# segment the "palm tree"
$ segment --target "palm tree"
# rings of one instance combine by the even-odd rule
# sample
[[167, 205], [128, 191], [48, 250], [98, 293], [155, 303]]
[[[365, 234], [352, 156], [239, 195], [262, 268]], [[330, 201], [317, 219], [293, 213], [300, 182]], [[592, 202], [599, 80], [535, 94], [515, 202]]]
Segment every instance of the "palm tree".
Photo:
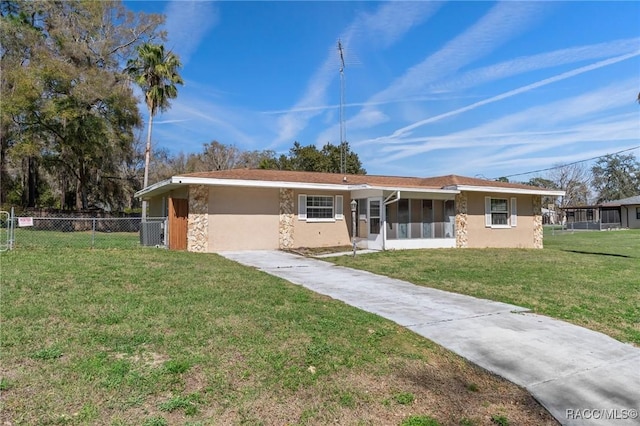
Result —
[[[170, 105], [170, 100], [177, 97], [177, 84], [183, 84], [183, 80], [178, 73], [181, 64], [178, 56], [171, 52], [165, 52], [164, 46], [148, 43], [137, 46], [138, 57], [129, 60], [125, 70], [141, 88], [145, 95], [145, 100], [149, 113], [148, 132], [145, 153], [145, 162], [143, 188], [148, 186], [149, 165], [150, 159], [153, 118], [159, 110], [164, 112]], [[146, 201], [143, 201], [142, 210], [142, 217], [146, 219]]]

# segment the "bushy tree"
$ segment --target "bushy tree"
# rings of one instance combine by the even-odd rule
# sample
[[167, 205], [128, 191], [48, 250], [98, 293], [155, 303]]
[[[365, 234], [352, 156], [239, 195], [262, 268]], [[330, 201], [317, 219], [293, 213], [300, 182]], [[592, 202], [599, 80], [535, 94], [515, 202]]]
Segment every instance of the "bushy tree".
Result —
[[215, 140], [211, 142], [204, 144], [202, 153], [197, 156], [197, 161], [195, 168], [199, 171], [207, 171], [224, 170], [238, 168], [258, 168], [261, 163], [274, 157], [275, 153], [270, 150], [261, 150], [248, 151], [242, 150], [234, 145], [225, 145]]
[[344, 142], [344, 152], [341, 147], [329, 143], [325, 144], [319, 151], [315, 145], [302, 146], [297, 140], [290, 150], [288, 156], [282, 155], [278, 158], [265, 159], [260, 165], [261, 168], [270, 169], [305, 171], [335, 173], [341, 173], [341, 161], [344, 157], [346, 165], [344, 173], [351, 174], [366, 174], [366, 170], [362, 166], [357, 154], [351, 150], [348, 143]]
[[632, 154], [618, 154], [616, 155], [608, 155], [598, 160], [592, 169], [593, 179], [593, 186], [597, 193], [597, 202], [599, 203], [621, 199], [637, 195], [640, 195], [640, 163], [636, 157]]
[[[541, 177], [536, 177], [531, 179], [527, 182], [524, 182], [528, 185], [546, 189], [556, 190], [560, 189], [557, 184], [553, 181], [549, 179]], [[542, 198], [542, 205], [546, 207], [547, 206], [556, 203], [556, 197], [544, 196]]]
[[78, 1], [56, 2], [4, 1], [0, 4], [0, 29], [2, 37], [2, 128], [1, 137], [3, 177], [1, 195], [8, 193], [4, 182], [12, 183], [7, 177], [7, 162], [23, 161], [23, 168], [12, 168], [22, 171], [23, 178], [12, 182], [22, 182], [24, 206], [42, 205], [40, 190], [42, 179], [47, 179], [48, 187], [59, 192], [59, 207], [87, 208], [91, 205], [118, 208], [124, 191], [121, 165], [133, 156], [134, 129], [140, 124], [140, 116], [132, 90], [122, 71], [123, 62], [132, 57], [136, 45], [163, 36], [157, 29], [163, 18], [159, 16], [127, 11], [119, 2], [96, 2]]

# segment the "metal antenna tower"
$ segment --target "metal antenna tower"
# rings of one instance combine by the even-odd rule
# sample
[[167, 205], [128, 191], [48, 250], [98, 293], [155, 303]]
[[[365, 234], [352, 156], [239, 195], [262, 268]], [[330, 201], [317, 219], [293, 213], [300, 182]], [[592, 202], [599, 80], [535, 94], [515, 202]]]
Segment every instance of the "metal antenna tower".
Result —
[[345, 88], [344, 67], [345, 69], [344, 54], [342, 44], [340, 38], [338, 41], [337, 48], [339, 53], [340, 61], [340, 108], [339, 112], [340, 128], [340, 169], [342, 174], [345, 174], [346, 168], [346, 129], [344, 119], [344, 96]]

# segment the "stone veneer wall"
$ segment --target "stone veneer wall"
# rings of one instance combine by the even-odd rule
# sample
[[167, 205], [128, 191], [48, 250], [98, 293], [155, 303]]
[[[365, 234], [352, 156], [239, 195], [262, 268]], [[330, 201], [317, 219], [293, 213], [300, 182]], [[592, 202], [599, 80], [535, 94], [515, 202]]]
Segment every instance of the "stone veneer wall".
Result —
[[456, 195], [455, 201], [456, 213], [455, 225], [456, 245], [457, 248], [464, 248], [468, 246], [468, 238], [467, 215], [467, 196], [465, 192], [460, 192], [462, 193]]
[[533, 204], [533, 223], [534, 229], [533, 242], [534, 248], [543, 248], [543, 230], [542, 207], [542, 197], [538, 195], [534, 195], [532, 200]]
[[294, 230], [294, 193], [292, 189], [280, 188], [279, 195], [279, 249], [289, 249], [293, 248], [294, 240], [293, 236]]
[[187, 237], [187, 250], [190, 252], [207, 252], [208, 248], [208, 201], [209, 188], [203, 185], [193, 185], [189, 187], [189, 205]]

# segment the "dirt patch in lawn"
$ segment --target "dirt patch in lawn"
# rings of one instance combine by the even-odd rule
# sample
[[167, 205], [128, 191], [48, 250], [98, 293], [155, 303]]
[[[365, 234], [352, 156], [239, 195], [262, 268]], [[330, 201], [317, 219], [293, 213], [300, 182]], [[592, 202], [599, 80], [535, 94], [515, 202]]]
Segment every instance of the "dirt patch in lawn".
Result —
[[[442, 425], [496, 425], [495, 418], [505, 418], [510, 425], [529, 426], [554, 426], [559, 424], [528, 392], [507, 381], [454, 357], [445, 356], [431, 362], [416, 360], [391, 361], [387, 372], [361, 371], [349, 371], [320, 379], [312, 386], [293, 391], [279, 388], [262, 387], [256, 382], [246, 383], [236, 382], [222, 395], [215, 397], [207, 396], [207, 379], [198, 371], [194, 371], [194, 377], [188, 378], [185, 393], [199, 392], [206, 401], [198, 405], [198, 412], [193, 416], [185, 416], [182, 410], [157, 413], [173, 424], [183, 424], [188, 421], [205, 420], [203, 424], [326, 425], [398, 425], [411, 416], [429, 416]], [[164, 393], [153, 403], [146, 406], [147, 415], [163, 400], [169, 399], [170, 395]]]

